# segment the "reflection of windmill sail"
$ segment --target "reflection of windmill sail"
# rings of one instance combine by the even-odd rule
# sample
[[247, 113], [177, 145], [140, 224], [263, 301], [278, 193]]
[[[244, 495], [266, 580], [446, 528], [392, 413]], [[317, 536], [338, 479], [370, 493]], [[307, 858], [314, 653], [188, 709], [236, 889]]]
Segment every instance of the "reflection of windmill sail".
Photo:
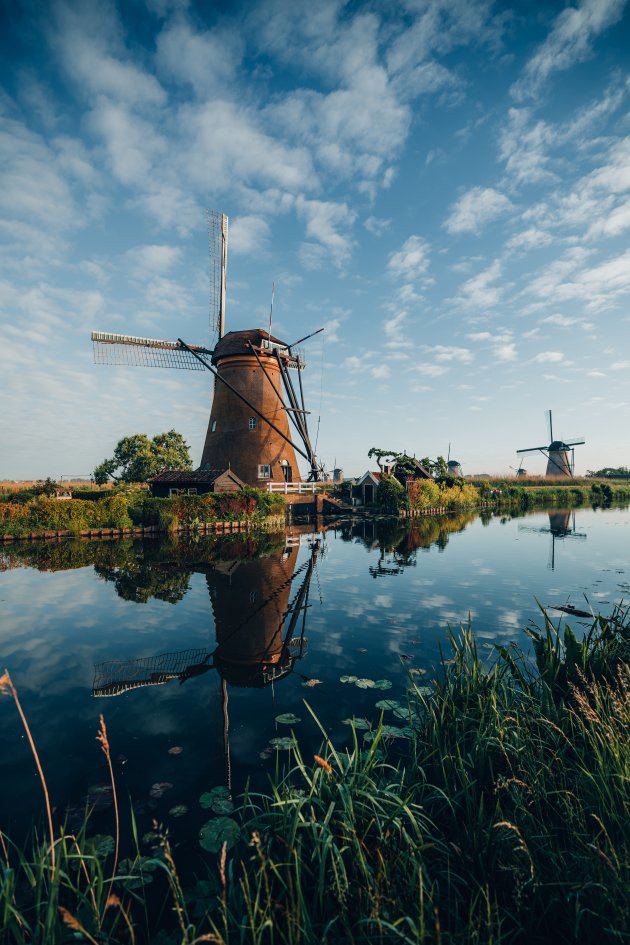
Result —
[[[117, 660], [96, 664], [92, 693], [96, 696], [115, 696], [134, 689], [163, 684], [176, 679], [181, 683], [215, 668], [233, 685], [264, 686], [290, 672], [296, 660], [306, 655], [307, 640], [303, 637], [310, 584], [320, 543], [313, 541], [309, 559], [296, 571], [297, 549], [291, 548], [262, 557], [203, 566], [194, 569], [206, 573], [215, 619], [217, 647], [213, 651], [207, 648], [192, 649], [125, 661]], [[303, 618], [300, 636], [295, 636], [300, 614]], [[291, 590], [300, 575], [302, 580], [291, 599]]]
[[200, 675], [212, 667], [210, 660], [213, 653], [207, 649], [191, 649], [182, 651], [124, 661], [116, 660], [95, 664], [95, 672], [92, 692], [93, 696], [115, 696], [136, 688], [159, 685], [178, 678], [181, 682], [193, 676]]

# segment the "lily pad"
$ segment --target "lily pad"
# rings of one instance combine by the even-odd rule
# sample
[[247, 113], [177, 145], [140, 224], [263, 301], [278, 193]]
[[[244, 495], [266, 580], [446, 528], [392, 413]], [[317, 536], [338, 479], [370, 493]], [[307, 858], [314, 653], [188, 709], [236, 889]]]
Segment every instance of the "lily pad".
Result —
[[362, 718], [350, 718], [342, 720], [342, 724], [354, 726], [353, 727], [358, 730], [366, 730], [370, 728], [370, 725], [366, 719]]
[[123, 859], [119, 864], [117, 873], [121, 874], [120, 880], [127, 890], [132, 890], [137, 889], [152, 883], [153, 879], [152, 873], [157, 869], [157, 863], [153, 858], [147, 857], [140, 857], [136, 859]]
[[354, 683], [356, 682], [358, 677], [350, 675], [344, 675], [340, 677], [340, 682], [345, 683]]
[[228, 850], [235, 845], [240, 835], [240, 829], [237, 823], [232, 819], [228, 817], [219, 817], [208, 821], [201, 827], [199, 834], [199, 842], [202, 848], [212, 853], [219, 853], [225, 842]]
[[173, 788], [173, 784], [169, 782], [155, 782], [152, 786], [149, 792], [149, 795], [154, 798], [161, 798], [166, 791]]
[[358, 688], [363, 689], [374, 688], [375, 684], [374, 680], [366, 678], [358, 678], [355, 683]]
[[234, 805], [231, 799], [229, 789], [224, 786], [216, 786], [209, 791], [202, 794], [199, 800], [201, 807], [205, 809], [211, 809], [214, 813], [223, 815], [231, 813], [234, 809]]
[[374, 687], [380, 690], [387, 690], [392, 688], [392, 681], [385, 679], [375, 680]]
[[292, 713], [286, 713], [276, 716], [275, 722], [282, 724], [287, 724], [292, 725], [301, 722], [301, 718]]
[[400, 708], [400, 704], [397, 700], [383, 699], [376, 702], [376, 708], [384, 710], [394, 710]]
[[313, 678], [311, 679], [305, 680], [302, 684], [303, 686], [308, 687], [314, 687], [321, 684], [323, 682], [322, 681], [318, 679]]
[[176, 805], [169, 810], [169, 814], [174, 817], [178, 818], [184, 816], [188, 811], [188, 807], [184, 804]]
[[180, 746], [173, 746], [167, 750], [170, 755], [178, 755], [182, 753], [184, 749]]
[[278, 737], [271, 739], [269, 743], [271, 747], [279, 750], [297, 748], [297, 743], [294, 737], [288, 736], [283, 737]]
[[111, 835], [97, 834], [87, 839], [87, 844], [93, 855], [94, 855], [100, 859], [104, 859], [108, 855], [114, 852], [115, 848], [115, 840]]
[[[407, 727], [405, 728], [400, 728], [390, 725], [383, 725], [381, 731], [383, 737], [388, 738], [411, 738], [412, 730]], [[366, 741], [373, 741], [376, 736], [376, 731], [374, 730], [366, 733], [364, 737]]]

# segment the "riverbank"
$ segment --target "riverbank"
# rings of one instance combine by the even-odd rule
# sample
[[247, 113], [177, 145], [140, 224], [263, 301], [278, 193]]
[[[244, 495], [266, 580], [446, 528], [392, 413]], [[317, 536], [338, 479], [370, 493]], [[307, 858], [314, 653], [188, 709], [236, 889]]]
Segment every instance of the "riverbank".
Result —
[[[113, 493], [109, 490], [85, 490], [73, 498], [44, 494], [30, 496], [26, 489], [0, 502], [0, 542], [63, 538], [138, 537], [170, 533], [206, 533], [277, 528], [284, 522], [286, 506], [283, 494], [249, 488], [238, 493], [176, 496], [171, 498], [154, 498], [144, 490], [132, 490]], [[343, 502], [334, 504], [335, 489], [329, 490], [334, 500], [328, 503], [330, 518], [346, 514], [381, 515], [410, 518], [472, 510], [526, 511], [538, 508], [577, 508], [583, 505], [603, 506], [630, 500], [630, 483], [593, 480], [572, 480], [566, 484], [544, 479], [535, 479], [517, 483], [512, 480], [486, 480], [412, 483], [407, 492], [394, 480], [381, 481], [374, 505], [353, 508]], [[344, 490], [339, 490], [339, 498], [345, 498]]]
[[[431, 685], [411, 674], [405, 703], [381, 699], [372, 718], [355, 719], [351, 749], [340, 751], [324, 735], [318, 755], [303, 758], [293, 735], [281, 750], [270, 790], [233, 799], [225, 787], [204, 796], [210, 818], [199, 835], [204, 864], [193, 883], [164, 829], [156, 826], [148, 853], [146, 836], [131, 850], [119, 849], [118, 807], [113, 808], [111, 834], [91, 836], [89, 816], [70, 837], [52, 810], [39, 843], [26, 853], [2, 837], [4, 878], [0, 894], [4, 941], [59, 944], [72, 938], [91, 942], [230, 943], [411, 942], [416, 943], [625, 942], [630, 924], [627, 885], [630, 856], [630, 814], [627, 787], [630, 775], [629, 618], [619, 609], [608, 618], [594, 618], [585, 635], [558, 631], [545, 613], [533, 636], [535, 666], [516, 648], [498, 648], [496, 661], [481, 660], [473, 634], [467, 629], [451, 636], [442, 666]], [[121, 791], [109, 759], [116, 752], [103, 725], [99, 734], [114, 796]], [[4, 676], [2, 686], [11, 695], [11, 680]]]

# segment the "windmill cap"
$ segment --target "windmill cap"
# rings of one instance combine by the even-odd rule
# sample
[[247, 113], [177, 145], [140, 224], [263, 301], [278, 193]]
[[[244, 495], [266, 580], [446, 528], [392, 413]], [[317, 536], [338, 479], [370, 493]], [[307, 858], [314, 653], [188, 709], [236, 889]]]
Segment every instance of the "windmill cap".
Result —
[[249, 343], [256, 347], [261, 347], [263, 341], [268, 341], [281, 347], [286, 347], [286, 343], [275, 336], [269, 336], [268, 330], [261, 328], [228, 332], [223, 336], [214, 348], [212, 359], [213, 363], [221, 358], [240, 355], [244, 354]]

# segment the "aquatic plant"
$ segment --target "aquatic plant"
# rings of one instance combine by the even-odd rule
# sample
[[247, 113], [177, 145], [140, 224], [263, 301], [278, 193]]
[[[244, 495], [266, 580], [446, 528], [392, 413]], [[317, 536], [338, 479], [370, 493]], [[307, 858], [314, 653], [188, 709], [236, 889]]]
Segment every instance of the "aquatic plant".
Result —
[[627, 887], [630, 864], [630, 684], [627, 611], [617, 610], [609, 618], [594, 617], [584, 638], [543, 618], [536, 663], [517, 647], [499, 648], [493, 661], [482, 659], [470, 627], [450, 634], [443, 664], [430, 687], [409, 681], [407, 739], [389, 737], [384, 713], [405, 715], [405, 704], [375, 692], [374, 718], [367, 726], [351, 724], [349, 747], [338, 749], [318, 722], [323, 742], [316, 756], [306, 759], [294, 737], [286, 748], [278, 746], [276, 770], [267, 792], [246, 792], [233, 812], [227, 789], [216, 787], [202, 795], [202, 804], [214, 814], [199, 835], [206, 868], [189, 887], [181, 879], [168, 835], [156, 824], [152, 856], [140, 855], [137, 843], [115, 871], [106, 867], [115, 849], [114, 838], [89, 837], [90, 816], [73, 836], [59, 829], [53, 844], [59, 858], [53, 876], [49, 843], [35, 843], [28, 857], [1, 835], [3, 941], [59, 944], [74, 938], [97, 942], [250, 943], [258, 945], [401, 942], [417, 945], [546, 942], [624, 943], [630, 923]]

